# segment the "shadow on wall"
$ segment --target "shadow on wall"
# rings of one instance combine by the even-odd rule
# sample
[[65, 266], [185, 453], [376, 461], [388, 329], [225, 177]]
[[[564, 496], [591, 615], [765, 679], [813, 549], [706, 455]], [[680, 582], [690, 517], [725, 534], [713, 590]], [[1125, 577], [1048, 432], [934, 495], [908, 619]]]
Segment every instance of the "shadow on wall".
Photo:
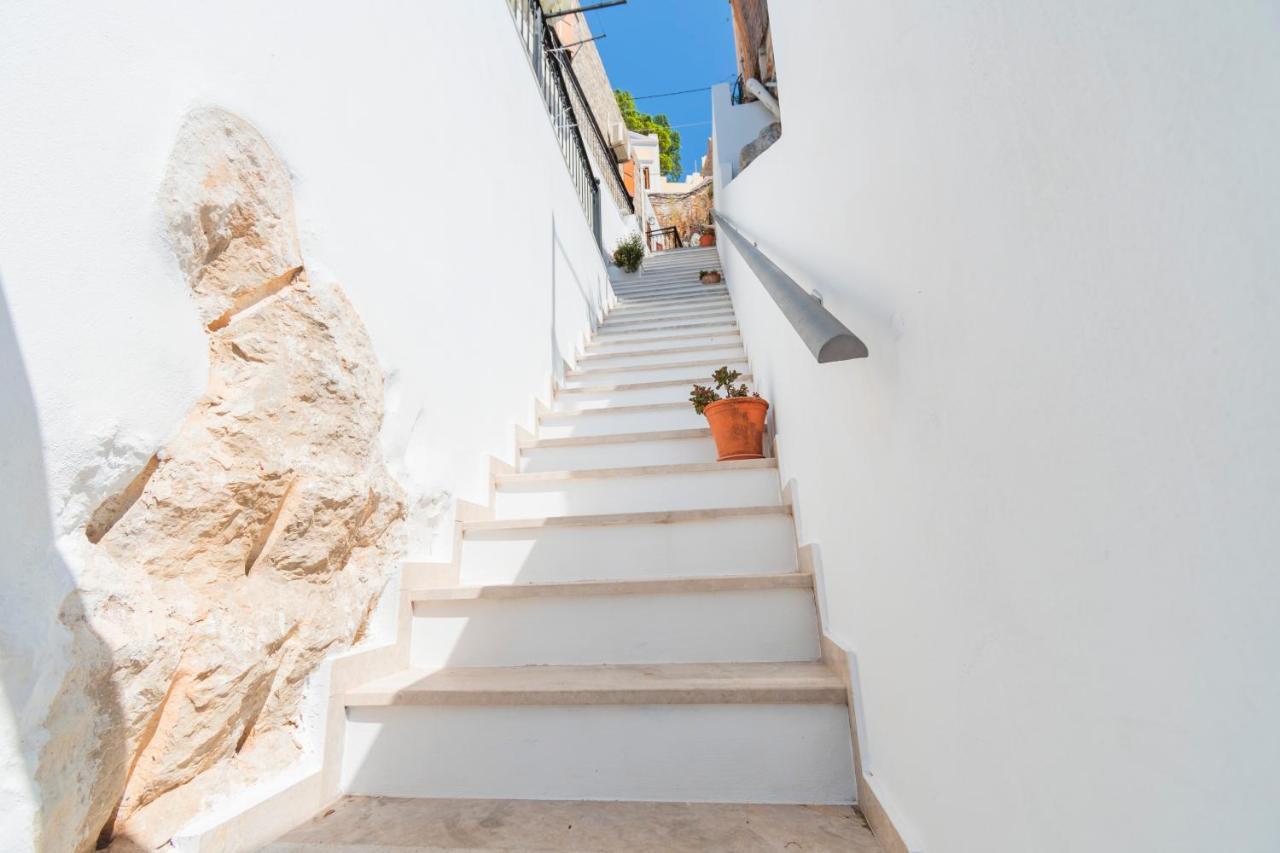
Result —
[[[84, 610], [71, 573], [55, 545], [38, 414], [0, 276], [0, 479], [11, 497], [0, 517], [0, 614], [0, 663], [7, 718], [0, 723], [0, 814], [6, 815], [4, 849], [72, 850], [77, 839], [61, 838], [58, 832], [78, 823], [78, 817], [39, 809], [39, 805], [83, 801], [101, 793], [74, 789], [90, 783], [71, 771], [68, 759], [97, 743], [96, 765], [124, 769], [124, 744], [117, 739], [95, 738], [94, 731], [119, 727], [123, 713], [119, 695], [110, 679], [110, 650], [84, 619]], [[59, 723], [42, 743], [46, 714], [61, 682], [63, 702], [75, 711], [60, 715]], [[79, 674], [63, 680], [60, 670], [74, 660]]]
[[551, 333], [551, 369], [556, 380], [562, 379], [564, 369], [576, 360], [576, 353], [571, 353], [575, 358], [567, 358], [561, 350], [557, 335], [557, 289], [562, 277], [559, 273], [562, 265], [568, 274], [564, 278], [575, 287], [581, 298], [581, 305], [588, 332], [594, 333], [601, 319], [594, 314], [593, 304], [601, 306], [601, 311], [606, 304], [607, 290], [606, 282], [602, 278], [594, 301], [587, 291], [582, 278], [570, 259], [570, 253], [561, 241], [553, 212], [551, 219], [551, 308], [550, 313]]

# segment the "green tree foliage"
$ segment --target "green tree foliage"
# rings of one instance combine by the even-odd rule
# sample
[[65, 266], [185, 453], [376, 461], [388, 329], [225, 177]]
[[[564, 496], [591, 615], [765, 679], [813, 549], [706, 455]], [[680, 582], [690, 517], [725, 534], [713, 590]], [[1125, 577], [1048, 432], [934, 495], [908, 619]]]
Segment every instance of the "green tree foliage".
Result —
[[633, 96], [628, 91], [615, 89], [614, 94], [625, 123], [629, 130], [646, 134], [657, 134], [659, 140], [660, 170], [669, 180], [679, 180], [681, 176], [680, 163], [680, 134], [671, 128], [668, 118], [663, 114], [651, 115], [638, 112]]

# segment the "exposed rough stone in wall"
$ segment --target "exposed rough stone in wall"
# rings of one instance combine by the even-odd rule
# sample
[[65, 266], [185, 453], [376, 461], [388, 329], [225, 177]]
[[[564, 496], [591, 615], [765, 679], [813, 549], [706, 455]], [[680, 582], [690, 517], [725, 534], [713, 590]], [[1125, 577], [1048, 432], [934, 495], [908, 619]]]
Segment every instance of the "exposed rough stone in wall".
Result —
[[[740, 73], [744, 80], [754, 78], [764, 82], [774, 80], [776, 76], [769, 20], [767, 0], [729, 0], [733, 13], [734, 33]], [[747, 100], [754, 100], [754, 96], [744, 92]]]
[[782, 136], [781, 123], [776, 121], [761, 129], [757, 137], [742, 148], [739, 153], [739, 173], [744, 170], [761, 154], [775, 143]]
[[[584, 43], [556, 53], [562, 67], [572, 73], [566, 75], [567, 92], [589, 156], [621, 215], [626, 215], [632, 210], [631, 191], [620, 176], [617, 163], [627, 152], [627, 132], [608, 77], [594, 43]], [[583, 15], [575, 14], [550, 19], [550, 23], [561, 45], [567, 46], [590, 39], [592, 35]], [[546, 11], [577, 7], [577, 0], [559, 0], [543, 4]], [[576, 87], [571, 80], [579, 81]]]
[[110, 837], [119, 848], [158, 846], [198, 811], [204, 801], [287, 765], [300, 750], [293, 738], [305, 681], [323, 658], [359, 640], [398, 548], [404, 501], [381, 458], [382, 378], [366, 330], [338, 287], [309, 281], [298, 245], [288, 171], [253, 127], [223, 110], [205, 109], [187, 116], [172, 154], [160, 197], [172, 244], [209, 336], [209, 386], [178, 432], [121, 492], [86, 517], [78, 594], [60, 615], [75, 637], [72, 665], [45, 723], [49, 734], [37, 771], [44, 808], [39, 828], [42, 850], [83, 851]]
[[711, 216], [711, 210], [713, 203], [712, 182], [706, 180], [697, 188], [689, 192], [677, 194], [659, 193], [649, 193], [649, 199], [662, 227], [674, 226], [678, 229], [684, 246], [696, 245], [698, 233], [714, 232]]
[[[591, 110], [607, 142], [611, 145], [616, 146], [625, 142], [626, 132], [621, 113], [617, 105], [612, 86], [595, 43], [588, 43], [569, 51], [572, 57], [571, 65], [581, 85]], [[557, 35], [564, 45], [592, 38], [592, 34], [584, 15], [574, 14], [554, 19]], [[575, 0], [556, 0], [543, 5], [549, 12], [581, 5]]]

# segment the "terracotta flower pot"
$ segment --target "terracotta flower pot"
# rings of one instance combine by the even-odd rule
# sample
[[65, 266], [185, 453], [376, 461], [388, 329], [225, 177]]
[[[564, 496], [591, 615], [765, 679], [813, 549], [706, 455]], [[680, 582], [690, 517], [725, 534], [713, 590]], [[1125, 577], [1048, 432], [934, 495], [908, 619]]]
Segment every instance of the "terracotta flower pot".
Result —
[[713, 284], [721, 282], [722, 278], [721, 273], [717, 272], [710, 272], [700, 276], [700, 282], [704, 284]]
[[756, 397], [739, 397], [715, 401], [707, 405], [704, 411], [716, 445], [719, 461], [763, 458], [763, 440], [765, 420], [769, 405], [764, 399]]

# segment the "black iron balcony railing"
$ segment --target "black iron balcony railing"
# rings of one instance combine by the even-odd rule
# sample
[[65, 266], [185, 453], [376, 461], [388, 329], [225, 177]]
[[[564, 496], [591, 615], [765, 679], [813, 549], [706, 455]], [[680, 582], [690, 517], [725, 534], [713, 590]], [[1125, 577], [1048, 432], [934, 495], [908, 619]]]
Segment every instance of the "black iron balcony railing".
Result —
[[678, 248], [684, 248], [678, 230], [674, 225], [663, 228], [646, 230], [646, 241], [648, 248], [652, 252]]
[[627, 190], [620, 170], [611, 148], [606, 141], [575, 72], [572, 66], [572, 53], [564, 48], [554, 30], [548, 26], [546, 31], [549, 42], [549, 49], [558, 61], [564, 78], [569, 83], [568, 94], [586, 146], [598, 171], [603, 177], [620, 212], [634, 213], [633, 201]]
[[[601, 243], [599, 181], [596, 176], [597, 170], [604, 175], [619, 209], [632, 212], [631, 201], [609, 147], [605, 143], [567, 58], [554, 33], [544, 20], [541, 4], [536, 0], [507, 0], [517, 32], [531, 65], [534, 77], [552, 123], [552, 127], [588, 223], [596, 237], [597, 243]], [[595, 169], [588, 148], [594, 153]]]

